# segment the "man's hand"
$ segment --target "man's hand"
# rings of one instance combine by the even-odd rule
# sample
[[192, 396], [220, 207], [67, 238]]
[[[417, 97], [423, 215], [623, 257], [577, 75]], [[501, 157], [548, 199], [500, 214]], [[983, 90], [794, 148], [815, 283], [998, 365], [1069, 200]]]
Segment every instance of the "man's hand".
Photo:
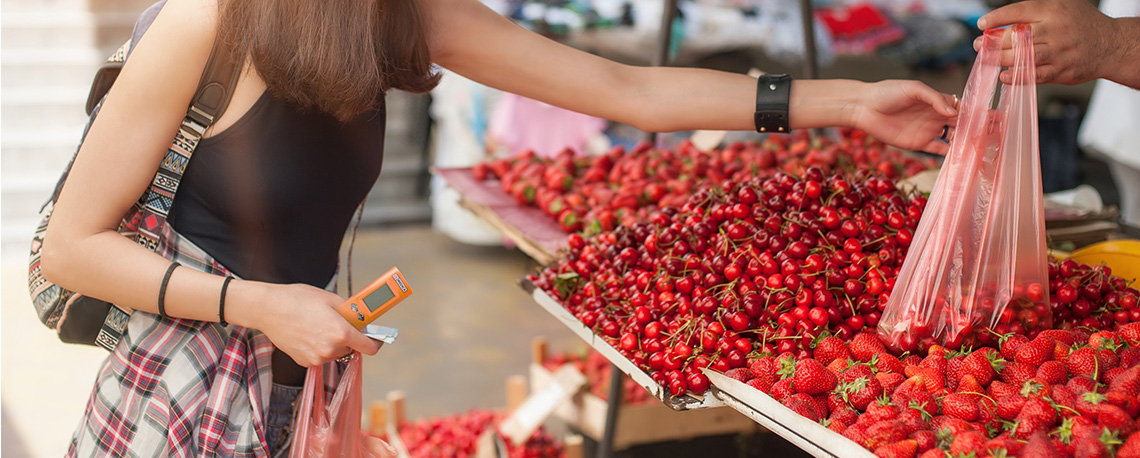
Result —
[[[1086, 0], [1026, 0], [997, 9], [979, 18], [978, 27], [985, 30], [1021, 23], [1028, 24], [1032, 27], [1037, 82], [1073, 85], [1099, 78], [1109, 78], [1127, 84], [1128, 75], [1138, 73], [1137, 62], [1132, 58], [1138, 47], [1134, 22], [1129, 19], [1116, 20], [1103, 14]], [[1008, 31], [1004, 38], [1001, 65], [1010, 66], [1014, 62]], [[1001, 81], [1010, 84], [1012, 75], [1007, 71], [1001, 74]], [[974, 42], [975, 49], [980, 49], [981, 37]]]

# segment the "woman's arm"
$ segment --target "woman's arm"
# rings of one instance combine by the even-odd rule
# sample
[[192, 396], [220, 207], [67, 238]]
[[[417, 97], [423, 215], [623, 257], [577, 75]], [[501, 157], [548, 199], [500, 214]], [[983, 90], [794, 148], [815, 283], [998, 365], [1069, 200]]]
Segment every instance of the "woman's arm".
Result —
[[[434, 62], [480, 83], [575, 111], [629, 124], [646, 131], [670, 131], [699, 129], [752, 130], [755, 107], [756, 80], [747, 76], [702, 69], [666, 67], [657, 68], [623, 65], [556, 43], [519, 27], [474, 0], [421, 0], [428, 17], [428, 32]], [[952, 124], [955, 113], [947, 97], [917, 82], [885, 82], [873, 84], [838, 80], [801, 80], [793, 82], [790, 104], [791, 128], [850, 126], [862, 128], [883, 139], [903, 147], [944, 150], [944, 145], [933, 141], [944, 124]], [[897, 127], [921, 128], [925, 131], [901, 136]], [[888, 126], [877, 126], [884, 116], [892, 119]]]
[[[107, 97], [82, 146], [54, 210], [44, 241], [41, 264], [45, 277], [63, 287], [137, 310], [156, 313], [159, 286], [169, 261], [115, 232], [120, 220], [149, 185], [186, 112], [208, 58], [216, 32], [216, 3], [208, 0], [169, 0], [133, 53]], [[304, 285], [279, 285], [243, 281], [230, 283], [226, 304], [226, 321], [261, 330], [302, 365], [319, 364], [348, 352], [347, 346], [374, 355], [379, 345], [356, 331], [331, 308], [341, 301], [337, 295]], [[216, 322], [222, 278], [185, 268], [174, 270], [165, 297], [165, 310], [169, 316]]]

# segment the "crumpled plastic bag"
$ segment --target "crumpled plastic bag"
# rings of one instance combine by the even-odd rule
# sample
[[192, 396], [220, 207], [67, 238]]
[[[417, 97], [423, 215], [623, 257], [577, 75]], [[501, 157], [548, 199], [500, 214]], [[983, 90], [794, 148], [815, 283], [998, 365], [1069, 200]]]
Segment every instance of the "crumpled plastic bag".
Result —
[[[1001, 40], [1005, 30], [988, 30], [967, 83], [952, 143], [878, 326], [880, 334], [896, 348], [909, 352], [937, 343], [952, 349], [968, 346], [994, 345], [998, 335], [1010, 332], [1025, 334], [1031, 339], [1041, 330], [1051, 328], [1052, 318], [1049, 298], [1042, 185], [1039, 158], [1035, 68], [1030, 27], [1017, 24], [1011, 31], [1015, 63], [1011, 69], [1013, 85], [999, 85]], [[996, 108], [992, 108], [995, 95], [1001, 95]]]
[[362, 433], [362, 382], [361, 357], [359, 353], [354, 353], [345, 368], [335, 389], [331, 394], [326, 391], [324, 372], [327, 366], [335, 367], [336, 363], [313, 367], [308, 370], [303, 390], [299, 398], [300, 403], [295, 420], [295, 425], [289, 457], [296, 458], [347, 457], [352, 458], [393, 458], [397, 456], [396, 450], [379, 438]]

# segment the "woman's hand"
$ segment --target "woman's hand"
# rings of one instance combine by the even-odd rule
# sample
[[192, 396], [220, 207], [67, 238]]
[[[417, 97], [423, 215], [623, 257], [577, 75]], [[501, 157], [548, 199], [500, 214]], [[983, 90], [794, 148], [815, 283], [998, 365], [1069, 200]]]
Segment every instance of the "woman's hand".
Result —
[[261, 300], [265, 302], [259, 317], [251, 324], [265, 334], [275, 345], [303, 367], [317, 366], [344, 356], [355, 350], [368, 355], [375, 355], [382, 344], [367, 337], [333, 309], [345, 300], [336, 294], [308, 285], [294, 284], [290, 285], [266, 285]]
[[903, 148], [944, 155], [948, 152], [949, 143], [940, 141], [944, 126], [948, 126], [947, 140], [951, 139], [957, 116], [954, 96], [940, 93], [922, 83], [916, 81], [888, 80], [870, 84], [860, 92], [858, 107], [853, 114], [852, 125], [889, 144]]

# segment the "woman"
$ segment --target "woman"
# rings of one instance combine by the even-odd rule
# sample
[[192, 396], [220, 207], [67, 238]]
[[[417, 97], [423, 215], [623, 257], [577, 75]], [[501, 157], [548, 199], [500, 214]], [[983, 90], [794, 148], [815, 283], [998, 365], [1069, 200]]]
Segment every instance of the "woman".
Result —
[[[757, 79], [700, 69], [628, 67], [565, 47], [521, 29], [473, 0], [169, 0], [132, 54], [90, 130], [58, 200], [44, 242], [41, 264], [45, 277], [63, 287], [147, 313], [132, 314], [127, 334], [104, 366], [72, 446], [72, 454], [178, 455], [182, 454], [265, 455], [283, 448], [290, 404], [304, 378], [304, 368], [328, 363], [352, 351], [375, 355], [380, 345], [358, 332], [333, 310], [343, 299], [322, 288], [334, 278], [339, 244], [353, 211], [379, 174], [383, 127], [383, 92], [391, 87], [422, 92], [436, 84], [432, 62], [487, 85], [564, 108], [654, 131], [701, 129], [753, 129]], [[186, 110], [215, 41], [245, 65], [229, 107], [206, 134], [187, 169], [169, 220], [172, 227], [241, 278], [224, 288], [222, 278], [189, 269], [167, 270], [171, 262], [115, 233], [120, 219], [147, 187]], [[948, 97], [916, 82], [795, 81], [790, 90], [790, 127], [853, 126], [900, 147], [944, 153], [946, 146], [935, 140], [956, 115]], [[155, 318], [161, 284], [169, 318]], [[220, 326], [219, 295], [224, 301], [224, 317], [235, 326]], [[239, 382], [220, 385], [219, 373]]]

